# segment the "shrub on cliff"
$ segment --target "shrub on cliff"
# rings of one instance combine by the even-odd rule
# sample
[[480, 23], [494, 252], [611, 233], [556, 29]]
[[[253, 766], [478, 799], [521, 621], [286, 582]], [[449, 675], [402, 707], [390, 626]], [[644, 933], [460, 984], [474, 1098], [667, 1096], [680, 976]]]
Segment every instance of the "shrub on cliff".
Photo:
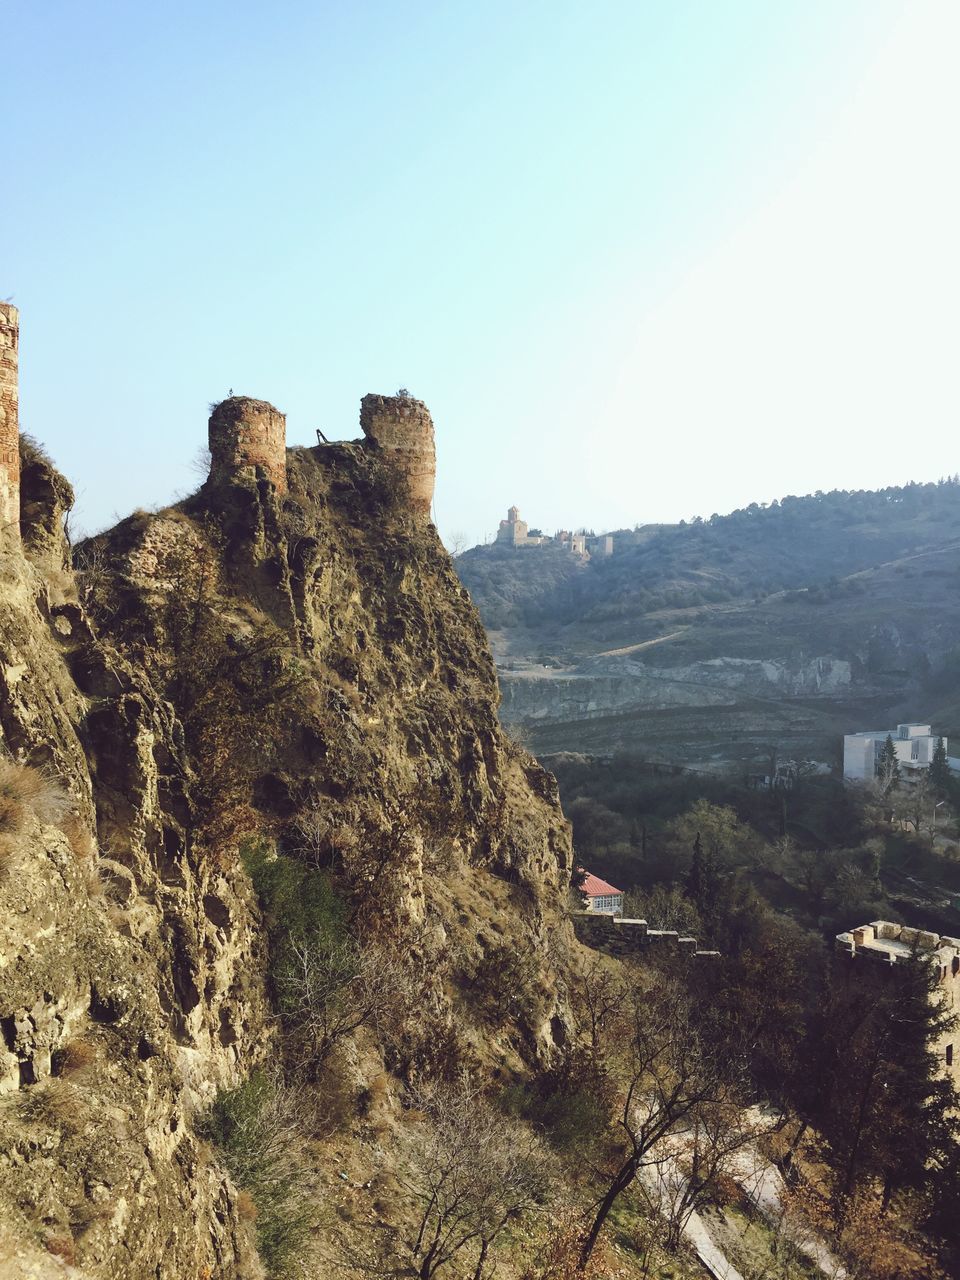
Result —
[[302, 1128], [296, 1096], [260, 1071], [236, 1088], [220, 1092], [200, 1128], [202, 1134], [217, 1146], [236, 1184], [253, 1200], [257, 1248], [271, 1278], [286, 1280], [302, 1273], [307, 1245], [315, 1222], [309, 1199], [301, 1191], [305, 1171], [297, 1154], [302, 1147]]
[[346, 940], [346, 913], [328, 875], [322, 871], [276, 852], [268, 840], [250, 836], [241, 841], [240, 854], [265, 917], [273, 962], [277, 963], [285, 951], [311, 938], [322, 937], [332, 945]]
[[70, 807], [70, 797], [62, 782], [39, 768], [9, 760], [0, 760], [0, 834], [20, 834], [28, 811], [32, 811], [42, 824], [57, 824], [64, 818]]

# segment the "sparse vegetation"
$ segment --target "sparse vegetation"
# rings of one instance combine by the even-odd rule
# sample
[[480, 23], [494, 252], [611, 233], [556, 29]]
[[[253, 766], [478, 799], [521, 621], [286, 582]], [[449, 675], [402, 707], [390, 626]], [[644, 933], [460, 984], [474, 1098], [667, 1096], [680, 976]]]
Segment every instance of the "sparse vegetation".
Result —
[[77, 1037], [68, 1041], [52, 1054], [52, 1074], [61, 1078], [82, 1079], [90, 1073], [97, 1060], [97, 1049], [90, 1041]]
[[61, 780], [41, 768], [7, 759], [0, 759], [0, 834], [21, 835], [28, 810], [43, 824], [60, 825], [71, 807], [70, 796]]
[[220, 1093], [200, 1129], [218, 1148], [244, 1196], [237, 1212], [254, 1226], [259, 1252], [271, 1278], [287, 1280], [305, 1273], [307, 1250], [316, 1213], [304, 1190], [305, 1166], [297, 1153], [301, 1150], [306, 1126], [295, 1094], [260, 1071], [235, 1088]]
[[20, 1091], [16, 1099], [17, 1108], [22, 1120], [28, 1123], [51, 1127], [69, 1134], [78, 1133], [86, 1124], [90, 1115], [87, 1103], [79, 1086], [62, 1079], [51, 1078]]

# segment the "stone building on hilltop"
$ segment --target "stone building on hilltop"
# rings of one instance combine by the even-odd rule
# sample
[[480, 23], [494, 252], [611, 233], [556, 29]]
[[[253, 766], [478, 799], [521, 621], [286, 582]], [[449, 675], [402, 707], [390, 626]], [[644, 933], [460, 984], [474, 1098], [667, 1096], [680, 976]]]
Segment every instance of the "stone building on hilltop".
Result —
[[506, 519], [500, 521], [495, 541], [497, 545], [518, 548], [555, 547], [587, 560], [592, 556], [611, 556], [614, 550], [614, 537], [608, 534], [597, 536], [560, 529], [554, 536], [546, 536], [536, 529], [531, 532], [528, 523], [520, 518], [518, 506], [509, 507]]
[[520, 518], [517, 506], [511, 506], [508, 510], [507, 518], [500, 521], [496, 539], [497, 543], [515, 547], [530, 546], [540, 546], [550, 540], [537, 533], [530, 535], [528, 523]]

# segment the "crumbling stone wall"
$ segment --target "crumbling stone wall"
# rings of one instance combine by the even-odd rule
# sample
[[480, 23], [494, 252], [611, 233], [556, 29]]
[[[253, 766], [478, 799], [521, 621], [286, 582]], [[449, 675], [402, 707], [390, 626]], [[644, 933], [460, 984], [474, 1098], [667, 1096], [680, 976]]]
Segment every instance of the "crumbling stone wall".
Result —
[[[925, 960], [936, 968], [943, 1007], [950, 1013], [960, 1012], [960, 939], [890, 921], [874, 921], [836, 935], [836, 949], [854, 960], [865, 956], [870, 962], [890, 966], [905, 963], [914, 958]], [[933, 1046], [943, 1071], [952, 1077], [956, 1085], [960, 1088], [960, 1030], [951, 1027], [940, 1035]]]
[[699, 949], [696, 938], [681, 935], [675, 930], [652, 930], [645, 919], [627, 919], [607, 913], [583, 911], [573, 914], [574, 929], [579, 942], [592, 948], [620, 958], [638, 955], [651, 945], [664, 944], [674, 947], [687, 954], [698, 957], [716, 957], [720, 952]]
[[215, 483], [229, 482], [246, 470], [256, 477], [259, 472], [274, 485], [279, 493], [285, 493], [287, 486], [286, 457], [286, 416], [269, 403], [246, 397], [232, 397], [215, 406], [208, 422], [209, 444], [211, 455], [210, 479]]
[[17, 308], [9, 303], [0, 303], [0, 530], [10, 530], [18, 535], [20, 510], [19, 488], [20, 474], [18, 396], [18, 364], [19, 314]]
[[361, 401], [360, 424], [367, 440], [383, 451], [390, 464], [404, 480], [408, 489], [411, 512], [418, 520], [430, 522], [436, 470], [434, 428], [430, 414], [423, 402], [408, 396], [386, 397], [369, 393]]

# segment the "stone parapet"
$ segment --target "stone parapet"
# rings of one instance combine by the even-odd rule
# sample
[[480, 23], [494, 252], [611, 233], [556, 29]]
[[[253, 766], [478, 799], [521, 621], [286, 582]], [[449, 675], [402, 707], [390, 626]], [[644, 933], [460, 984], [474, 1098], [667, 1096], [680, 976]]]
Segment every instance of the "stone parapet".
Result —
[[360, 424], [367, 442], [382, 451], [394, 471], [403, 478], [408, 494], [411, 513], [422, 522], [430, 521], [435, 482], [436, 466], [434, 428], [430, 414], [423, 402], [408, 396], [383, 396], [369, 393], [361, 401]]
[[11, 303], [0, 303], [0, 531], [11, 531], [19, 537], [20, 499], [19, 415], [18, 406], [18, 375], [19, 311]]
[[211, 461], [210, 479], [215, 483], [228, 483], [246, 472], [254, 477], [268, 479], [280, 494], [285, 493], [287, 486], [286, 459], [286, 416], [269, 403], [246, 397], [232, 397], [215, 406], [210, 416], [208, 426]]
[[638, 955], [651, 946], [665, 945], [697, 958], [718, 956], [720, 952], [699, 950], [696, 938], [680, 935], [676, 930], [651, 930], [645, 919], [629, 919], [607, 913], [584, 911], [573, 913], [573, 925], [578, 940], [585, 945], [620, 958]]

